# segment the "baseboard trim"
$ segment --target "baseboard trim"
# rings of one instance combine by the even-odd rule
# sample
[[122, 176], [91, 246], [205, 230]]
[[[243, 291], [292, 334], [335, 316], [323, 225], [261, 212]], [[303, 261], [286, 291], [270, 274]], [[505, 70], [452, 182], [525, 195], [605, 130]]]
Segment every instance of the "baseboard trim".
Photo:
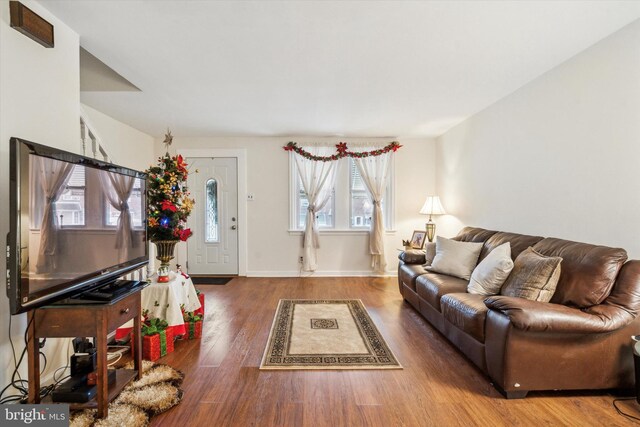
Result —
[[318, 271], [314, 272], [296, 271], [247, 271], [247, 277], [397, 277], [397, 271], [388, 271], [384, 274], [375, 274], [370, 271]]

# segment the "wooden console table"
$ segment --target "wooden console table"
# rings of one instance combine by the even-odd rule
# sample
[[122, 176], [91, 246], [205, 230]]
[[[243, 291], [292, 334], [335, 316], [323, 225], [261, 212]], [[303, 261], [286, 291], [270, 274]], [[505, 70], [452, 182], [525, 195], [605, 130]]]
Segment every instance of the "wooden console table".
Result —
[[[40, 370], [38, 342], [40, 338], [95, 337], [95, 345], [97, 353], [97, 396], [87, 403], [70, 403], [71, 410], [91, 408], [97, 408], [97, 416], [101, 418], [108, 416], [108, 405], [133, 378], [141, 378], [141, 297], [140, 289], [105, 304], [69, 305], [53, 305], [35, 309], [28, 313], [28, 370], [29, 380], [28, 399], [29, 403], [40, 403]], [[116, 381], [109, 387], [107, 379], [107, 334], [131, 319], [134, 321], [133, 348], [134, 370], [120, 369], [116, 370]]]

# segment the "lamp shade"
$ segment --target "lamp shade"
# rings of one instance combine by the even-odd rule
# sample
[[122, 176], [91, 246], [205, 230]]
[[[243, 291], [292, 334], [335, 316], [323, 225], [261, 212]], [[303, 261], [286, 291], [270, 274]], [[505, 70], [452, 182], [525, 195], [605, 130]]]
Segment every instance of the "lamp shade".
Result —
[[426, 200], [419, 213], [426, 215], [442, 215], [446, 213], [440, 201], [439, 196], [428, 196]]

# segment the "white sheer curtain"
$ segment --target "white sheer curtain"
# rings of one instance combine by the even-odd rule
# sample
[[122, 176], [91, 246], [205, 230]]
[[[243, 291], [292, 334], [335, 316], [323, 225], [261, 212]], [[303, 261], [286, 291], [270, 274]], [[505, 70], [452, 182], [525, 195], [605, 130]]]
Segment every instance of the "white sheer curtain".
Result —
[[[293, 154], [302, 183], [303, 187], [308, 199], [309, 204], [307, 212], [303, 243], [303, 271], [315, 271], [317, 268], [317, 248], [319, 248], [319, 238], [316, 217], [316, 212], [320, 211], [327, 203], [334, 188], [337, 168], [339, 162], [335, 161], [328, 161], [326, 162], [309, 160], [298, 154]], [[335, 147], [324, 147], [315, 146], [311, 147], [303, 147], [306, 151], [318, 156], [329, 156], [335, 153]]]
[[[384, 224], [383, 211], [381, 207], [386, 187], [390, 161], [392, 152], [388, 152], [377, 156], [373, 156], [362, 158], [354, 158], [357, 167], [374, 205], [371, 228], [370, 231], [369, 250], [372, 257], [372, 266], [375, 273], [384, 274], [386, 267], [386, 261], [384, 251]], [[378, 147], [361, 148], [361, 150], [366, 151], [377, 149]]]
[[120, 212], [117, 223], [116, 248], [125, 250], [120, 254], [121, 258], [126, 259], [126, 251], [131, 247], [133, 242], [130, 209], [128, 203], [129, 198], [132, 192], [134, 183], [134, 177], [105, 171], [99, 171], [99, 175], [103, 191], [107, 199], [111, 206]]
[[36, 272], [42, 273], [51, 271], [54, 267], [52, 258], [55, 254], [58, 247], [58, 219], [55, 213], [55, 203], [64, 191], [73, 169], [73, 164], [42, 157], [39, 160], [40, 182], [45, 200], [42, 222], [40, 229], [40, 244], [38, 256], [38, 260], [36, 264]]

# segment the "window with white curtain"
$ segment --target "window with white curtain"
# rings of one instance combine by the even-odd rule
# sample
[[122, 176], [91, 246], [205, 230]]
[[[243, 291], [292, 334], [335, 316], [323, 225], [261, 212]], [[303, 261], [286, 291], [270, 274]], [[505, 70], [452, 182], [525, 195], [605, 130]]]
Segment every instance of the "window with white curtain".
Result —
[[85, 201], [86, 185], [85, 166], [74, 166], [64, 191], [55, 202], [55, 211], [60, 225], [66, 227], [73, 226], [78, 227], [85, 226]]
[[[133, 226], [139, 228], [143, 226], [143, 217], [146, 216], [145, 206], [143, 206], [143, 199], [141, 191], [141, 180], [138, 178], [134, 179], [132, 192], [128, 200], [129, 209]], [[117, 226], [118, 219], [120, 215], [120, 211], [115, 208], [105, 200], [104, 202], [105, 206], [105, 221], [107, 226]]]
[[[373, 208], [373, 204], [360, 175], [354, 160], [350, 158], [344, 158], [337, 161], [340, 162], [334, 190], [329, 201], [323, 209], [317, 213], [318, 227], [321, 232], [330, 230], [343, 231], [368, 231], [370, 227]], [[304, 230], [308, 203], [293, 157], [290, 157], [290, 227], [291, 231]], [[394, 172], [393, 163], [394, 159], [392, 156], [383, 205], [385, 227], [388, 231], [393, 229], [394, 220], [393, 203], [394, 198], [393, 189]]]
[[[295, 202], [295, 206], [296, 224], [295, 229], [304, 230], [306, 222], [307, 209], [309, 204], [307, 196], [303, 188], [302, 181], [298, 175], [294, 186], [296, 186], [295, 193], [297, 196]], [[334, 216], [335, 212], [335, 190], [334, 190], [325, 206], [320, 211], [316, 212], [316, 216], [318, 228], [323, 229], [328, 229], [335, 228]]]

